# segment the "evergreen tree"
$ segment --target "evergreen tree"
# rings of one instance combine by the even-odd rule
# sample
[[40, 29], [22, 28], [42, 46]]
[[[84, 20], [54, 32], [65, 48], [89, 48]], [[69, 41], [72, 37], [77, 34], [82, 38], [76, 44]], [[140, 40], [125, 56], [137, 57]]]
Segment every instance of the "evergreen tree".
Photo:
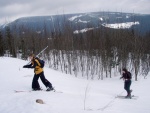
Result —
[[10, 54], [14, 57], [16, 57], [16, 52], [14, 43], [14, 39], [12, 35], [9, 27], [6, 27], [6, 32], [7, 44], [7, 48], [10, 52]]
[[0, 56], [4, 56], [4, 48], [3, 39], [2, 32], [0, 30]]

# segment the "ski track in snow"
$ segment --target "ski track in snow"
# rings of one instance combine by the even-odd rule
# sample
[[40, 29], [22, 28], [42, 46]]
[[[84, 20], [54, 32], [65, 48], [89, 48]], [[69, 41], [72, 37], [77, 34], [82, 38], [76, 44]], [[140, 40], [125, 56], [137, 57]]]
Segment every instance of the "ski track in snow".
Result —
[[[44, 70], [46, 78], [51, 82], [57, 91], [62, 91], [63, 93], [50, 92], [42, 91], [31, 91], [32, 78], [34, 74], [32, 69], [25, 69], [21, 67], [29, 62], [13, 58], [4, 57], [0, 57], [0, 64], [1, 62], [0, 69], [1, 67], [0, 76], [0, 113], [90, 113], [146, 113], [150, 113], [150, 107], [149, 109], [150, 99], [150, 92], [146, 92], [149, 86], [150, 80], [148, 75], [146, 80], [144, 77], [140, 76], [138, 81], [132, 81], [131, 89], [133, 89], [133, 95], [138, 96], [138, 99], [117, 99], [115, 95], [126, 95], [126, 93], [123, 89], [124, 85], [123, 81], [119, 79], [119, 77], [108, 78], [103, 80], [104, 81], [98, 80], [87, 80], [83, 78], [79, 77], [80, 78], [75, 78], [74, 76], [65, 74], [45, 67]], [[41, 104], [35, 103], [36, 99], [42, 99], [45, 104]], [[47, 88], [42, 84], [39, 78], [39, 82], [44, 91]], [[26, 91], [28, 92], [15, 93], [14, 90], [19, 90]], [[88, 84], [88, 88], [86, 94], [86, 99], [84, 103], [85, 91]], [[84, 109], [84, 105], [85, 103], [85, 111]]]

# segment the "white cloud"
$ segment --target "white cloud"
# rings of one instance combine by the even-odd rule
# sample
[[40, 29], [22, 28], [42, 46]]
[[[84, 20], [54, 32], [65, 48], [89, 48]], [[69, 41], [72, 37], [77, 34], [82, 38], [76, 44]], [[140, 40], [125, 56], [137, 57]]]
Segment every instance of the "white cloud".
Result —
[[30, 11], [31, 8], [30, 7], [28, 4], [15, 4], [11, 5], [8, 5], [2, 9], [4, 11], [2, 12], [10, 15], [13, 14], [11, 15], [15, 14], [19, 14], [24, 13]]
[[53, 0], [55, 1], [47, 0], [24, 0], [26, 1], [18, 0], [3, 0], [5, 1], [1, 1], [0, 8], [0, 23], [3, 21], [5, 21], [5, 18], [9, 18], [10, 20], [20, 18], [18, 17], [25, 16], [29, 16], [48, 15], [60, 14], [73, 13], [90, 12], [97, 11], [114, 11], [125, 12], [150, 14], [150, 9], [149, 11], [150, 5], [150, 0], [108, 0], [110, 1], [102, 0], [85, 0]]

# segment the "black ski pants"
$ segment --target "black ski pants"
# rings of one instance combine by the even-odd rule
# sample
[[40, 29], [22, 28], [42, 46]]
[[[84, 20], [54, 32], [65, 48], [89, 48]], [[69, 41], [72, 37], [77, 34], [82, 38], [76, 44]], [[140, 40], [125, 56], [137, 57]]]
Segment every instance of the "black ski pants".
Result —
[[42, 82], [45, 86], [46, 87], [50, 87], [51, 89], [52, 85], [46, 78], [45, 79], [44, 72], [40, 72], [42, 73], [35, 75], [37, 74], [34, 75], [32, 83], [32, 88], [35, 89], [40, 89], [40, 86], [38, 80], [39, 78], [39, 76]]
[[127, 92], [127, 94], [130, 94], [130, 92], [131, 80], [125, 80], [124, 84], [124, 88]]

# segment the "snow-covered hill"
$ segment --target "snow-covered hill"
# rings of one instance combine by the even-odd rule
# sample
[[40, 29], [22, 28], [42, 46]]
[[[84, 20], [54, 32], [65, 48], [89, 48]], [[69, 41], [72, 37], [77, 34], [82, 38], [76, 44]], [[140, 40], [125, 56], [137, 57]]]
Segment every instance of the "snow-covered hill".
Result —
[[[26, 30], [33, 30], [33, 31], [42, 33], [49, 32], [49, 33], [54, 32], [57, 30], [61, 30], [63, 31], [66, 24], [67, 22], [67, 25], [71, 25], [72, 29], [73, 31], [74, 29], [74, 33], [82, 33], [83, 31], [82, 31], [84, 28], [84, 33], [86, 31], [91, 28], [96, 29], [100, 27], [105, 27], [113, 29], [134, 29], [140, 31], [142, 34], [150, 31], [150, 15], [136, 14], [131, 13], [113, 12], [93, 12], [89, 13], [85, 13], [69, 14], [54, 15], [46, 16], [41, 16], [25, 17], [19, 18], [12, 22], [11, 22], [8, 24], [12, 30], [12, 31], [15, 30], [15, 32], [17, 31], [21, 33], [24, 32], [26, 32]], [[6, 25], [0, 25], [0, 29], [4, 30]]]
[[[109, 79], [111, 78], [104, 79], [103, 81], [99, 80], [88, 80], [81, 78], [75, 78], [74, 76], [63, 74], [54, 70], [44, 67], [46, 78], [51, 82], [57, 91], [62, 91], [63, 93], [50, 92], [42, 91], [37, 91], [27, 92], [15, 93], [14, 90], [31, 91], [31, 86], [33, 75], [33, 69], [25, 69], [21, 67], [29, 62], [13, 58], [4, 57], [0, 57], [0, 113], [90, 113], [146, 113], [150, 113], [150, 107], [149, 109], [150, 99], [150, 92], [146, 90], [148, 90], [150, 86], [150, 78], [145, 79], [141, 76], [137, 82], [133, 80], [131, 88], [133, 89], [133, 94], [139, 97], [136, 99], [119, 99], [114, 97], [119, 94], [123, 95], [127, 95], [123, 88], [123, 81], [119, 79], [119, 76]], [[36, 99], [42, 99], [46, 104], [40, 104], [36, 103]], [[39, 79], [40, 84], [43, 89], [47, 89], [44, 86]], [[86, 90], [86, 96], [84, 95]]]

